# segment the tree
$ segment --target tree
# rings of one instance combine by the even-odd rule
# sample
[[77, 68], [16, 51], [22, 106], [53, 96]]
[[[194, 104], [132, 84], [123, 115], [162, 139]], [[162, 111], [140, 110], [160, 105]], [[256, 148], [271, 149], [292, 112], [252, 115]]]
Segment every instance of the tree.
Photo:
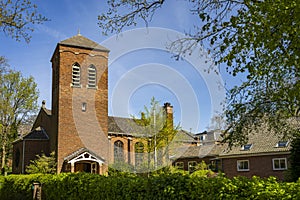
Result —
[[300, 175], [300, 137], [296, 137], [292, 142], [291, 146], [292, 146], [290, 159], [291, 165], [288, 171], [288, 177], [290, 181], [297, 181], [299, 179]]
[[[133, 117], [134, 121], [140, 126], [139, 133], [138, 131], [137, 136], [146, 148], [145, 149], [148, 155], [148, 169], [149, 171], [153, 164], [155, 170], [165, 164], [164, 161], [168, 161], [168, 155], [169, 149], [168, 147], [176, 134], [178, 130], [178, 127], [173, 127], [173, 120], [167, 117], [166, 109], [160, 106], [159, 101], [156, 101], [153, 96], [150, 103], [150, 108], [144, 107], [144, 112], [141, 112], [141, 118]], [[143, 163], [144, 165], [147, 163]]]
[[[226, 116], [229, 125], [226, 131], [225, 141], [233, 145], [245, 140], [245, 136], [242, 130], [259, 122], [262, 116], [268, 115], [269, 121], [273, 128], [280, 132], [289, 130], [291, 118], [298, 119], [300, 111], [299, 76], [300, 51], [299, 45], [300, 20], [298, 16], [300, 12], [300, 3], [295, 0], [284, 1], [278, 0], [269, 0], [265, 1], [255, 0], [216, 0], [200, 1], [189, 0], [185, 2], [191, 6], [191, 14], [197, 15], [202, 23], [194, 25], [192, 30], [183, 38], [173, 42], [171, 48], [178, 58], [192, 52], [199, 43], [208, 49], [216, 64], [226, 68], [227, 72], [235, 76], [241, 73], [246, 73], [247, 77], [242, 84], [229, 90], [228, 95], [228, 106], [226, 110]], [[126, 1], [108, 0], [109, 10], [98, 17], [100, 26], [105, 33], [112, 32], [121, 32], [124, 27], [136, 25], [137, 19], [143, 19], [147, 25], [154, 16], [156, 10], [165, 5], [165, 0]], [[290, 133], [299, 132], [299, 125], [294, 128]]]
[[37, 157], [37, 159], [29, 161], [32, 163], [26, 167], [26, 172], [30, 174], [42, 173], [43, 174], [55, 174], [56, 172], [56, 163], [55, 152], [53, 152], [48, 156], [47, 156], [44, 154], [35, 156]]
[[23, 38], [27, 42], [29, 42], [31, 37], [29, 33], [33, 31], [32, 25], [37, 24], [41, 24], [49, 19], [38, 13], [36, 4], [32, 4], [30, 0], [0, 0], [0, 28], [2, 29], [3, 33], [19, 41]]
[[[227, 97], [228, 104], [225, 113], [228, 126], [224, 135], [224, 142], [228, 142], [230, 146], [247, 142], [249, 130], [262, 123], [262, 119], [267, 119], [271, 129], [284, 136], [294, 139], [299, 137], [300, 129], [299, 119], [300, 111], [300, 75], [300, 49], [298, 45], [300, 41], [300, 17], [300, 3], [296, 0], [283, 1], [279, 0], [215, 0], [201, 1], [187, 0], [191, 8], [191, 14], [197, 15], [202, 23], [194, 25], [194, 30], [189, 31], [186, 37], [173, 42], [170, 48], [176, 55], [176, 59], [192, 52], [198, 44], [205, 46], [214, 60], [221, 67], [225, 67], [227, 72], [235, 76], [241, 73], [246, 73], [247, 77], [243, 80], [242, 84], [229, 89]], [[164, 0], [127, 1], [108, 0], [109, 8], [108, 12], [100, 15], [98, 25], [106, 32], [121, 32], [124, 27], [134, 25], [139, 17], [148, 25], [157, 10], [165, 4]], [[294, 145], [292, 151], [298, 152], [299, 145]], [[124, 7], [129, 8], [127, 13], [121, 14]], [[296, 169], [299, 165], [295, 161], [292, 167]]]
[[37, 85], [34, 81], [33, 77], [25, 78], [20, 73], [10, 70], [9, 71], [0, 75], [0, 147], [1, 165], [1, 169], [3, 172], [7, 164], [7, 158], [11, 155], [12, 145], [12, 141], [16, 139], [18, 134], [18, 130], [19, 126], [23, 123], [36, 111], [37, 107], [37, 100], [38, 96]]

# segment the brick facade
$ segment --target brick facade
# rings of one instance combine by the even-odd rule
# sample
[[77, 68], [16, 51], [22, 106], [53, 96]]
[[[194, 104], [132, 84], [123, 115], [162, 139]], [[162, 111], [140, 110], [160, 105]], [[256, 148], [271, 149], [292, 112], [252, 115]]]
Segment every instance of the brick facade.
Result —
[[[285, 154], [264, 155], [250, 156], [245, 156], [229, 158], [222, 158], [222, 163], [223, 171], [227, 177], [231, 178], [237, 176], [244, 176], [250, 178], [254, 176], [257, 176], [265, 178], [272, 176], [276, 177], [280, 180], [284, 180], [285, 173], [286, 169], [282, 170], [274, 170], [273, 167], [273, 159], [276, 159], [281, 158], [279, 159], [285, 158], [288, 165], [288, 160], [289, 154], [285, 153]], [[242, 171], [238, 171], [237, 166], [237, 162], [240, 161], [246, 161], [244, 160], [249, 161], [249, 170]]]
[[[108, 111], [107, 82], [108, 72], [107, 67], [108, 51], [103, 51], [95, 49], [90, 49], [70, 46], [62, 44], [58, 44], [51, 61], [52, 62], [53, 76], [52, 107], [53, 125], [57, 131], [57, 160], [58, 172], [63, 171], [63, 163], [65, 157], [79, 149], [85, 147], [106, 159], [108, 158], [107, 121]], [[88, 67], [94, 64], [97, 74], [97, 88], [87, 88]], [[77, 62], [80, 66], [80, 87], [74, 87], [71, 85], [72, 81], [72, 66]], [[86, 111], [82, 111], [82, 104], [86, 103]]]

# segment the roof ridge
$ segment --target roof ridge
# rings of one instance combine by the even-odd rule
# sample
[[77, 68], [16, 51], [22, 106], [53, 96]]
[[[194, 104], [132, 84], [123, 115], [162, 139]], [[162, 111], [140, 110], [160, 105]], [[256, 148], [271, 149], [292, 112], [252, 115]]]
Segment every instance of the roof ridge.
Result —
[[103, 46], [102, 46], [98, 43], [88, 38], [81, 35], [82, 34], [78, 34], [71, 37], [61, 41], [57, 44], [64, 45], [78, 47], [92, 49], [97, 50], [106, 51], [108, 52], [109, 50]]

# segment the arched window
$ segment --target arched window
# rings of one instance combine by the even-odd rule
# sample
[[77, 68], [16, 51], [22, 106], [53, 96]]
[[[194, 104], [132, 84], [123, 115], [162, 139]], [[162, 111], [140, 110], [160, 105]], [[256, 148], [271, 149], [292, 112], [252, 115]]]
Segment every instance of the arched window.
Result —
[[137, 166], [141, 166], [143, 162], [144, 148], [144, 144], [142, 142], [139, 142], [135, 143], [135, 164], [136, 168]]
[[94, 65], [90, 65], [88, 69], [88, 88], [96, 88], [96, 77], [97, 79], [96, 69]]
[[76, 87], [80, 87], [81, 86], [80, 83], [80, 65], [78, 63], [74, 63], [72, 67], [72, 86]]
[[115, 142], [114, 145], [114, 161], [115, 163], [120, 162], [124, 162], [124, 156], [123, 149], [124, 145], [122, 141], [119, 140]]

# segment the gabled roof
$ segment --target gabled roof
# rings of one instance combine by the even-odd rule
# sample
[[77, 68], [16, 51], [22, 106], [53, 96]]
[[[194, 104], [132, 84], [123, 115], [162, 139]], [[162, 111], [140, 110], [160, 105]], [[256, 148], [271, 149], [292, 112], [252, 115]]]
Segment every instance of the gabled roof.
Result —
[[108, 52], [110, 51], [106, 48], [91, 40], [81, 35], [82, 34], [78, 34], [70, 38], [64, 40], [58, 43], [61, 45], [77, 47], [90, 49], [94, 50], [98, 50]]
[[13, 142], [14, 143], [19, 142], [17, 141], [28, 140], [49, 140], [49, 138], [45, 130], [41, 127], [37, 127], [37, 128], [33, 130], [27, 134], [18, 139]]
[[52, 111], [44, 107], [42, 107], [42, 110], [49, 116], [51, 116], [52, 113], [50, 112]]
[[176, 134], [173, 140], [177, 142], [192, 143], [196, 143], [197, 141], [196, 139], [195, 141], [195, 136], [187, 131], [180, 129]]
[[68, 162], [72, 160], [73, 159], [74, 159], [82, 154], [87, 153], [89, 154], [96, 159], [103, 162], [105, 161], [105, 159], [93, 152], [86, 148], [81, 148], [76, 151], [72, 153], [66, 157], [65, 156], [64, 161]]

